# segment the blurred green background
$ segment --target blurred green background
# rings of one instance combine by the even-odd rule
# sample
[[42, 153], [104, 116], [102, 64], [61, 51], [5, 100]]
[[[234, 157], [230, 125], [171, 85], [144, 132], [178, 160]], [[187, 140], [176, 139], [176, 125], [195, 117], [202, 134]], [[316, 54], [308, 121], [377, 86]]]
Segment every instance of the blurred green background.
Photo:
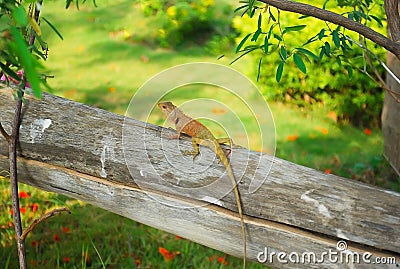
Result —
[[[198, 0], [189, 2], [177, 1], [175, 5], [165, 6], [166, 1], [148, 1], [105, 0], [96, 2], [97, 8], [88, 3], [77, 8], [73, 5], [65, 11], [63, 1], [45, 1], [42, 10], [44, 17], [52, 22], [65, 38], [62, 42], [45, 24], [42, 30], [49, 43], [49, 58], [45, 65], [49, 74], [55, 77], [48, 80], [54, 94], [117, 113], [124, 114], [135, 91], [152, 76], [170, 67], [180, 64], [194, 62], [211, 62], [228, 65], [246, 75], [257, 84], [272, 110], [276, 128], [276, 155], [287, 160], [323, 171], [400, 191], [400, 183], [382, 157], [382, 136], [379, 126], [379, 122], [383, 93], [367, 76], [356, 71], [351, 78], [347, 70], [332, 59], [322, 63], [306, 62], [308, 73], [303, 75], [292, 62], [286, 67], [281, 83], [275, 82], [275, 72], [279, 57], [271, 54], [263, 59], [260, 80], [256, 82], [259, 54], [249, 55], [230, 65], [236, 59], [235, 47], [248, 31], [253, 31], [257, 22], [233, 13], [235, 6], [229, 1]], [[41, 224], [28, 238], [28, 260], [32, 268], [236, 268], [241, 265], [241, 260], [132, 221], [80, 202], [57, 194], [44, 192], [21, 184], [21, 207], [25, 226], [42, 213], [57, 206], [70, 206], [72, 216], [59, 216]], [[1, 206], [6, 213], [1, 216], [0, 239], [0, 268], [17, 268], [16, 249], [13, 234], [9, 185], [4, 173], [0, 176]], [[288, 46], [293, 46], [305, 36], [318, 33], [325, 23], [313, 21], [311, 27], [307, 27], [296, 37], [289, 41]], [[286, 14], [284, 23], [288, 26], [299, 24], [297, 15]], [[178, 104], [196, 96], [192, 95], [177, 95], [173, 101]], [[162, 113], [155, 112], [151, 119], [155, 124], [163, 124]], [[384, 51], [380, 48], [373, 48], [376, 54], [383, 55]], [[248, 268], [265, 268], [252, 263]], [[259, 150], [258, 145], [252, 145], [252, 149]], [[233, 140], [241, 140], [239, 133]], [[382, 12], [377, 8], [378, 15]]]

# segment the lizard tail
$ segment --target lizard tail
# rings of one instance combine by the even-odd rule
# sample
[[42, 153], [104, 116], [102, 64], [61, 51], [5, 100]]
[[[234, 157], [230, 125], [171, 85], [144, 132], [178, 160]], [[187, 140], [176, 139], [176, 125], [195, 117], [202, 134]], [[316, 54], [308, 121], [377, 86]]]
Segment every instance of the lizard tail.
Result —
[[234, 193], [237, 205], [239, 215], [241, 223], [242, 236], [243, 244], [243, 269], [246, 269], [247, 245], [246, 234], [244, 218], [243, 217], [242, 204], [241, 200], [240, 195], [233, 171], [229, 162], [225, 154], [220, 145], [216, 140], [214, 143], [216, 151], [216, 155], [218, 156], [225, 167], [228, 175], [232, 183]]

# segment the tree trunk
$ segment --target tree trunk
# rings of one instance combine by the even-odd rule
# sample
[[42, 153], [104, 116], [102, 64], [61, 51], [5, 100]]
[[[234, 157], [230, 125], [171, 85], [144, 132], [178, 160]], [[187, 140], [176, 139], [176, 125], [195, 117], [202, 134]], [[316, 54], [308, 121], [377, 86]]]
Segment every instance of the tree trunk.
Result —
[[[384, 155], [387, 159], [396, 172], [400, 175], [400, 105], [390, 94], [386, 92], [385, 95], [383, 110], [382, 115], [382, 128], [384, 139]], [[400, 60], [395, 57], [392, 53], [388, 52], [387, 59], [387, 65], [397, 77], [400, 77]], [[392, 91], [396, 93], [396, 96], [400, 96], [400, 86], [392, 77], [388, 75], [386, 80], [387, 84]]]

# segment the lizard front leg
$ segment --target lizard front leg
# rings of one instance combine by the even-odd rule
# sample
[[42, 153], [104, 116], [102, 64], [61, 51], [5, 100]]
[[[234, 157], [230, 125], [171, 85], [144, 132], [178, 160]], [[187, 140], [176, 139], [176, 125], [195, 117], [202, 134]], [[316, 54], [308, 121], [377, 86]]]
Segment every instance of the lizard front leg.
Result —
[[203, 139], [194, 137], [192, 137], [192, 141], [193, 151], [183, 151], [183, 155], [193, 155], [193, 162], [195, 159], [199, 154], [200, 153], [199, 146], [200, 145], [207, 147], [211, 149], [215, 152], [215, 146], [213, 142], [207, 139]]
[[192, 143], [193, 149], [192, 151], [188, 150], [189, 151], [183, 151], [182, 154], [185, 155], [193, 155], [193, 162], [197, 156], [198, 156], [200, 152], [199, 148], [199, 144], [201, 144], [203, 140], [198, 138], [192, 137]]

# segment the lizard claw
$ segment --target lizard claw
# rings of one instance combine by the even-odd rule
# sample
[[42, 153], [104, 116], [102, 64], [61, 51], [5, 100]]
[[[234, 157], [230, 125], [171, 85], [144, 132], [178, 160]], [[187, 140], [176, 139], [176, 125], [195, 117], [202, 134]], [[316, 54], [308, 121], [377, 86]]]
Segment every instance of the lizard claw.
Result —
[[187, 156], [188, 155], [193, 155], [193, 163], [199, 154], [199, 152], [193, 151], [183, 151], [182, 154]]

